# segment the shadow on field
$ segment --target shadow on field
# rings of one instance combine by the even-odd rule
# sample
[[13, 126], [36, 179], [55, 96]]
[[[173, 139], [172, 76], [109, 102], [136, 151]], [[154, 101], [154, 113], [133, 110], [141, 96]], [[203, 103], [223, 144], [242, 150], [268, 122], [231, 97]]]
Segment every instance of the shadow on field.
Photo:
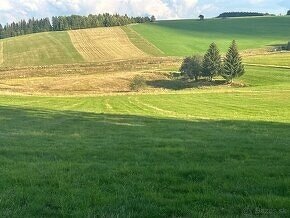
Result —
[[0, 107], [0, 210], [3, 216], [12, 217], [55, 216], [73, 216], [80, 217], [89, 216], [112, 217], [182, 217], [227, 215], [232, 216], [249, 214], [255, 215], [258, 209], [266, 211], [270, 209], [278, 216], [290, 215], [289, 193], [290, 176], [289, 171], [290, 157], [289, 140], [290, 125], [282, 123], [237, 121], [192, 120], [193, 121], [124, 115], [101, 114], [67, 111], [62, 112], [8, 107]]
[[171, 80], [159, 80], [149, 81], [148, 80], [147, 85], [152, 87], [155, 88], [159, 88], [173, 90], [179, 90], [191, 88], [204, 88], [209, 87], [220, 86], [225, 84], [227, 83], [223, 80], [217, 80], [211, 81], [203, 80], [197, 81], [199, 82], [185, 80], [181, 79], [175, 79]]

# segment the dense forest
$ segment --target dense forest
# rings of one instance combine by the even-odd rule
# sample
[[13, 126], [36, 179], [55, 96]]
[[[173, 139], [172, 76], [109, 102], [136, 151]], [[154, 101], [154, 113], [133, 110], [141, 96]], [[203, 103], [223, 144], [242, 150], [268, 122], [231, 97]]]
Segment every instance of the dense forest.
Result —
[[250, 12], [249, 12], [225, 12], [221, 14], [217, 17], [220, 18], [235, 17], [242, 17], [257, 16], [274, 16], [274, 15], [267, 13]]
[[36, 19], [32, 18], [27, 21], [22, 19], [20, 22], [14, 22], [10, 24], [7, 24], [3, 27], [0, 23], [0, 39], [22, 35], [34, 33], [44, 32], [51, 31], [59, 31], [81, 29], [89, 28], [104, 27], [121, 26], [134, 23], [140, 23], [151, 22], [155, 21], [155, 17], [153, 15], [151, 18], [147, 17], [130, 17], [126, 15], [119, 15], [117, 14], [111, 15], [107, 13], [105, 14], [82, 16], [76, 15], [52, 17], [51, 22], [49, 18], [40, 19]]

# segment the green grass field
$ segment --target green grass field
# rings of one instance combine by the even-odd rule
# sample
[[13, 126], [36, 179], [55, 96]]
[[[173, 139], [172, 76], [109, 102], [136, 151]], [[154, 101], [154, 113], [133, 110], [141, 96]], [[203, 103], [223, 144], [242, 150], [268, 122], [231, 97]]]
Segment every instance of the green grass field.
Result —
[[[224, 52], [232, 39], [237, 39], [241, 49], [256, 49], [267, 45], [283, 43], [289, 40], [289, 17], [255, 18], [197, 21], [164, 21], [152, 24], [135, 25], [122, 28], [134, 45], [153, 57], [128, 60], [86, 63], [74, 47], [67, 32], [45, 33], [0, 40], [1, 61], [0, 71], [0, 217], [257, 217], [290, 217], [290, 92], [289, 53], [261, 54], [243, 57], [246, 64], [246, 74], [237, 80], [233, 86], [221, 84], [219, 80], [206, 86], [169, 77], [169, 72], [177, 72], [181, 59], [155, 56], [182, 56], [206, 50], [210, 42], [215, 41]], [[129, 83], [136, 74], [146, 76], [147, 89], [140, 93], [130, 92]], [[35, 65], [56, 65], [44, 67]]]
[[160, 21], [154, 24], [136, 25], [131, 27], [141, 35], [157, 47], [167, 55], [176, 56], [183, 56], [190, 55], [194, 53], [204, 53], [207, 49], [210, 43], [214, 42], [218, 45], [222, 52], [225, 52], [229, 46], [232, 40], [236, 39], [241, 50], [259, 48], [267, 46], [279, 44], [284, 44], [289, 41], [290, 29], [289, 25], [290, 19], [289, 17], [265, 17], [263, 18], [251, 18], [229, 19], [210, 19], [202, 22], [197, 20]]
[[263, 215], [264, 210], [274, 216], [290, 216], [290, 173], [289, 169], [290, 151], [289, 147], [290, 115], [290, 84], [288, 70], [250, 67], [247, 75], [241, 79], [248, 82], [251, 86], [244, 88], [215, 88], [197, 91], [182, 91], [165, 94], [156, 94], [84, 97], [56, 97], [0, 96], [0, 126], [1, 156], [0, 209], [3, 215], [8, 217], [39, 216], [71, 216], [82, 217], [86, 216], [115, 217], [157, 217], [228, 216]]
[[3, 55], [4, 57], [3, 66], [15, 67], [16, 66], [29, 66], [42, 65], [65, 64], [83, 62], [83, 58], [76, 50], [70, 40], [68, 33], [64, 32], [52, 32], [48, 33], [42, 33], [23, 36], [14, 38], [4, 39], [3, 42]]

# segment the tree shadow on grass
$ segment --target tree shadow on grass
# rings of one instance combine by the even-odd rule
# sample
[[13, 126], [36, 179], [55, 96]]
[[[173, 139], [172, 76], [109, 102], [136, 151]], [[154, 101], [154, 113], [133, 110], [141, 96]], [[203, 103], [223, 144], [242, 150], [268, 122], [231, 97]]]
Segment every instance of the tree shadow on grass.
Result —
[[173, 90], [179, 90], [193, 88], [202, 88], [218, 86], [225, 85], [226, 83], [226, 81], [222, 80], [206, 81], [208, 80], [201, 80], [197, 82], [195, 81], [191, 81], [180, 79], [175, 79], [171, 80], [159, 80], [149, 81], [148, 80], [147, 85], [152, 87], [155, 88], [159, 88]]
[[249, 212], [255, 212], [257, 207], [285, 213], [280, 215], [290, 215], [290, 205], [288, 200], [290, 179], [289, 170], [290, 159], [289, 138], [290, 125], [285, 123], [238, 121], [230, 120], [221, 121], [209, 120], [180, 120], [128, 115], [85, 113], [87, 112], [36, 110], [12, 107], [0, 107], [0, 200], [0, 210], [2, 214], [12, 217], [17, 216], [27, 217], [36, 216], [139, 216], [143, 217], [198, 216], [202, 210], [204, 215], [211, 216], [215, 215], [228, 216], [243, 215], [245, 209]]

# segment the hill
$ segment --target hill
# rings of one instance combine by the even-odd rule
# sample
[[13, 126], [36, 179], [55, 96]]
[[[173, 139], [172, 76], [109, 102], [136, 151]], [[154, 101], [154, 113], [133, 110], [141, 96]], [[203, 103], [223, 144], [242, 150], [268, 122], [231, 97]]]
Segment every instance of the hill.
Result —
[[[0, 120], [0, 216], [7, 217], [246, 217], [259, 216], [290, 217], [289, 185], [290, 181], [289, 169], [290, 161], [289, 137], [290, 127], [290, 52], [267, 52], [256, 48], [275, 43], [283, 43], [289, 35], [288, 18], [239, 19], [196, 21], [192, 20], [166, 21], [145, 25], [132, 25], [124, 27], [35, 34], [0, 41]], [[246, 74], [230, 85], [218, 77], [213, 82], [205, 81], [194, 82], [176, 76], [182, 57], [159, 57], [168, 55], [179, 56], [205, 51], [211, 41], [216, 41], [224, 52], [233, 38], [237, 39], [244, 52]], [[139, 92], [133, 92], [130, 86], [136, 75], [142, 78], [145, 88]]]
[[224, 53], [233, 39], [237, 40], [240, 49], [244, 50], [248, 49], [261, 48], [267, 46], [281, 44], [285, 43], [289, 41], [290, 29], [289, 25], [290, 17], [260, 17], [258, 18], [245, 18], [223, 19], [210, 19], [202, 21], [194, 20], [159, 21], [153, 24], [144, 24], [131, 26], [133, 29], [157, 47], [167, 55], [174, 56], [183, 56], [195, 53], [204, 53], [211, 42], [216, 42], [223, 53]]
[[285, 43], [289, 41], [290, 29], [289, 27], [290, 17], [263, 17], [258, 18], [212, 19], [202, 21], [192, 20], [160, 21], [155, 23], [132, 25], [124, 27], [86, 29], [64, 32], [57, 32], [41, 33], [6, 39], [0, 41], [0, 64], [3, 62], [2, 66], [31, 66], [42, 65], [65, 64], [88, 62], [94, 62], [112, 60], [124, 60], [149, 56], [183, 56], [195, 53], [204, 53], [212, 41], [217, 43], [222, 52], [226, 51], [231, 41], [237, 39], [240, 50], [245, 50], [258, 48]]
[[84, 60], [74, 47], [67, 32], [50, 32], [48, 33], [39, 33], [1, 40], [3, 47], [0, 57], [3, 56], [3, 62], [2, 66], [14, 66], [12, 67], [21, 66], [48, 65], [68, 63], [83, 62]]
[[[125, 60], [137, 58], [147, 57], [158, 54], [158, 50], [135, 32], [122, 27], [112, 27], [110, 28], [98, 28], [77, 30], [58, 32], [54, 32], [40, 33], [5, 39], [0, 41], [0, 66], [5, 67], [50, 65], [59, 64], [67, 64], [89, 62], [111, 61], [118, 60]], [[137, 43], [136, 47], [132, 42]]]

